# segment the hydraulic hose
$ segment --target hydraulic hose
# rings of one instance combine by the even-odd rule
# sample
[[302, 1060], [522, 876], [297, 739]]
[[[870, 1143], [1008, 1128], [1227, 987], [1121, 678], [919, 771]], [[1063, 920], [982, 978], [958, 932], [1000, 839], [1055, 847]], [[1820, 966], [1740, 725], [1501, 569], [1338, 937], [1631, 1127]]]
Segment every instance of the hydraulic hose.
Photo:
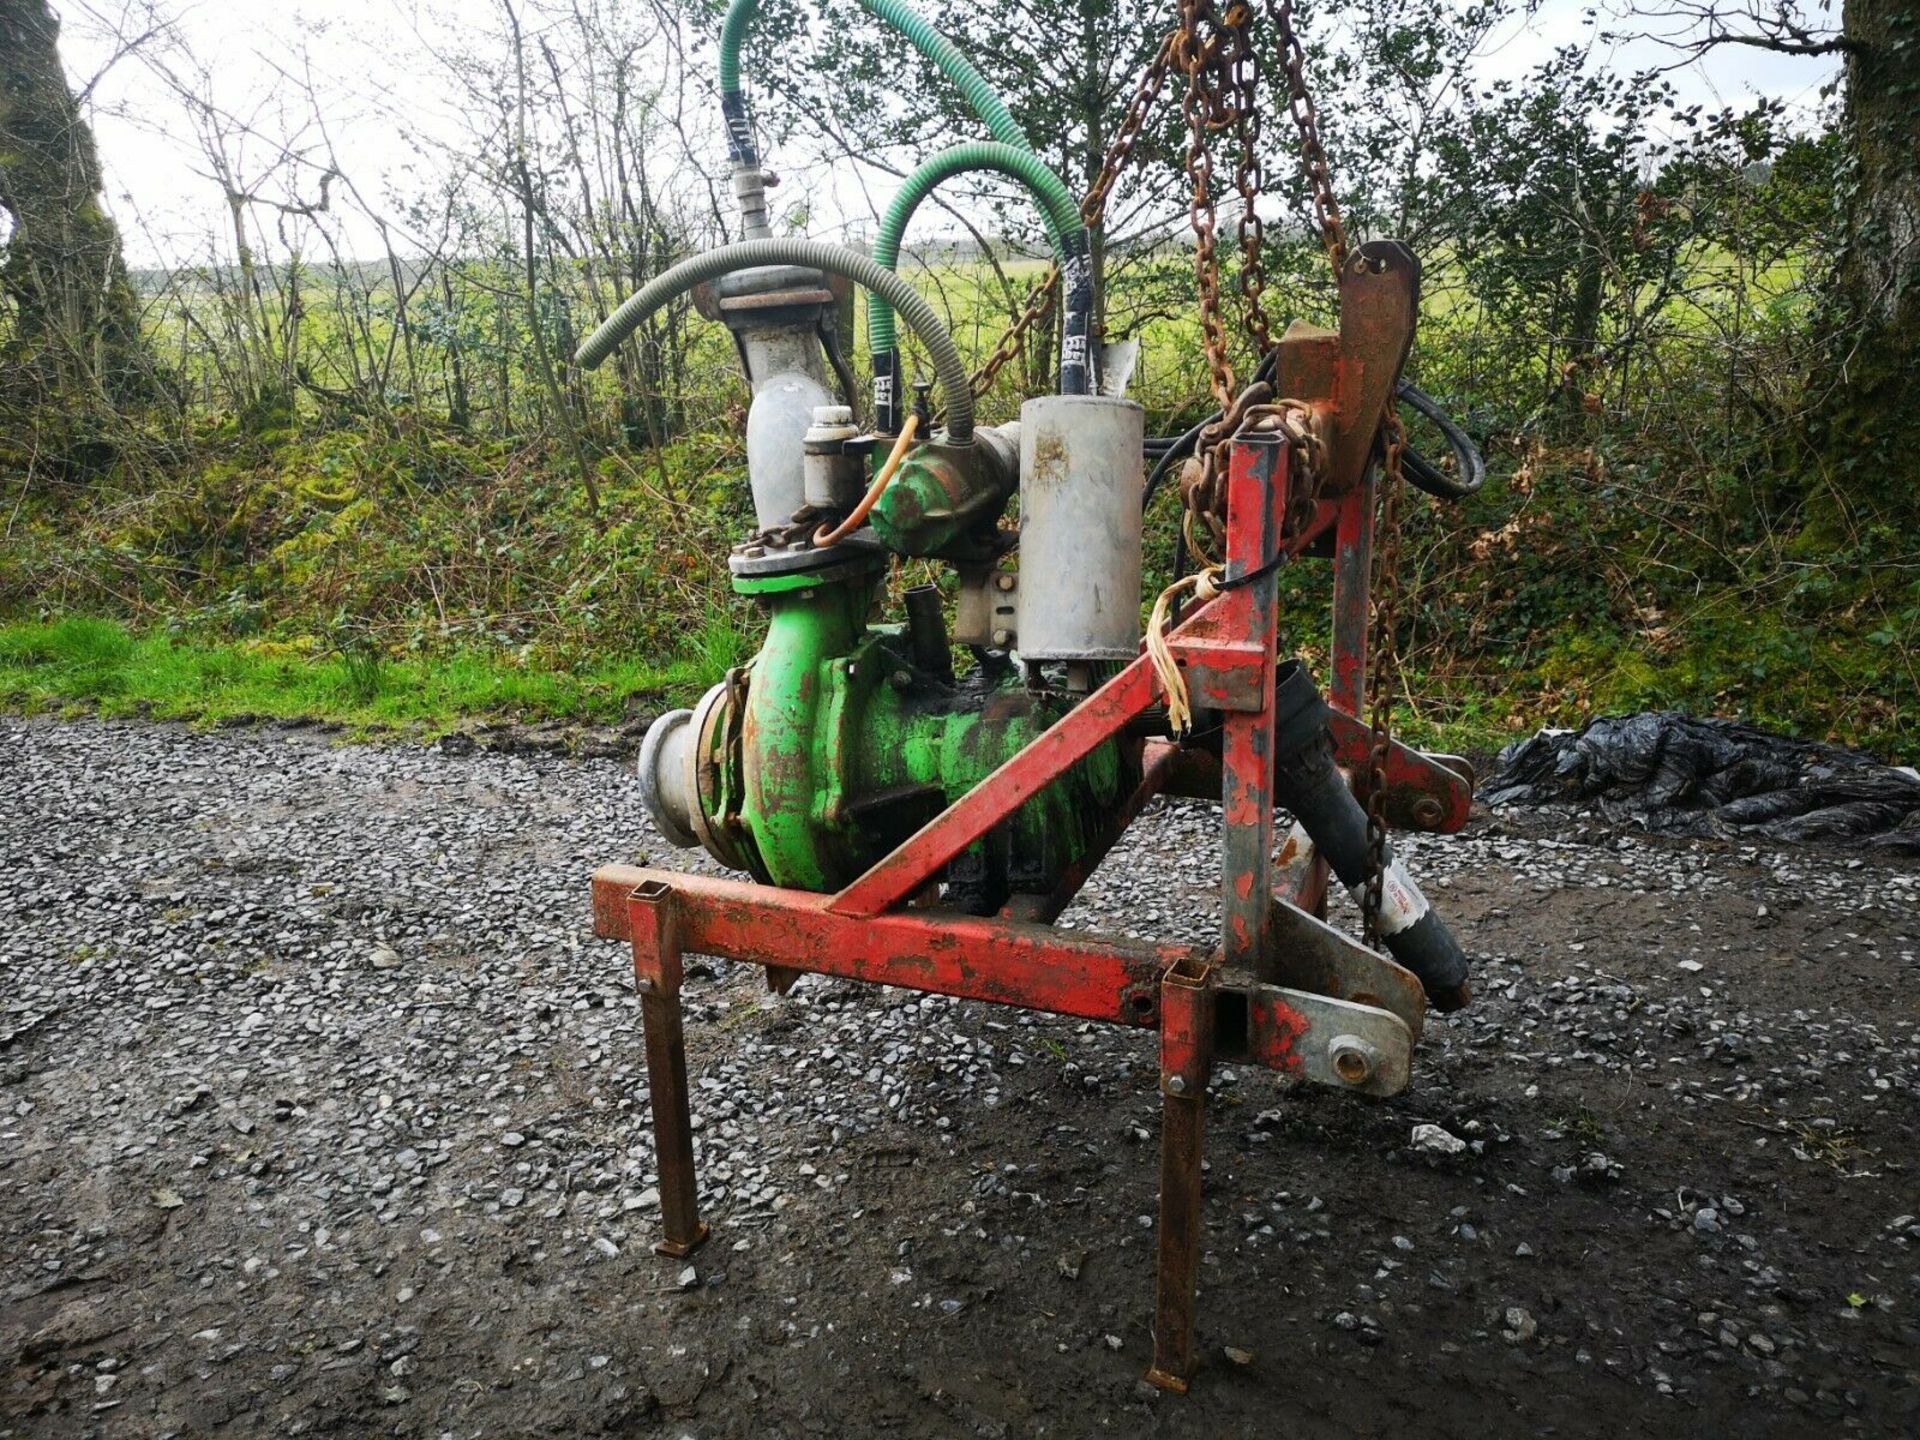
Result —
[[968, 371], [954, 342], [936, 312], [901, 276], [857, 252], [828, 243], [797, 238], [769, 238], [736, 242], [687, 259], [660, 274], [627, 299], [578, 349], [573, 360], [585, 369], [596, 368], [653, 311], [694, 286], [735, 271], [773, 265], [797, 265], [841, 276], [873, 292], [883, 293], [930, 352], [946, 408], [948, 440], [954, 444], [972, 442], [974, 409]]
[[[873, 246], [873, 260], [890, 269], [896, 268], [903, 236], [914, 212], [938, 184], [958, 174], [974, 170], [994, 170], [1019, 180], [1039, 205], [1066, 285], [1066, 322], [1061, 354], [1060, 393], [1081, 394], [1088, 390], [1092, 297], [1089, 238], [1076, 201], [1065, 183], [1026, 148], [995, 142], [974, 142], [955, 146], [926, 161], [909, 177], [887, 208]], [[901, 397], [901, 379], [893, 312], [885, 297], [875, 290], [868, 296], [868, 335], [874, 375], [875, 431], [891, 434], [896, 425]]]
[[1400, 398], [1434, 424], [1443, 434], [1454, 454], [1458, 468], [1458, 477], [1448, 476], [1410, 447], [1405, 454], [1407, 477], [1421, 490], [1442, 500], [1457, 501], [1470, 497], [1481, 489], [1486, 479], [1486, 468], [1483, 456], [1471, 438], [1423, 390], [1403, 378], [1397, 387]]

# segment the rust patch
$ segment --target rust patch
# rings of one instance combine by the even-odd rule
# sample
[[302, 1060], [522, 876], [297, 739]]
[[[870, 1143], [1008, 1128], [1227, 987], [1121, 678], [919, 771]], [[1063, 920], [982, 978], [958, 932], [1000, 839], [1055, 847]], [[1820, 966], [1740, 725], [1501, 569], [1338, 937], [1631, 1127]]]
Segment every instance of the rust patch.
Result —
[[1035, 437], [1032, 467], [1027, 477], [1030, 486], [1045, 488], [1059, 487], [1068, 477], [1068, 455], [1063, 439], [1056, 433], [1043, 432]]

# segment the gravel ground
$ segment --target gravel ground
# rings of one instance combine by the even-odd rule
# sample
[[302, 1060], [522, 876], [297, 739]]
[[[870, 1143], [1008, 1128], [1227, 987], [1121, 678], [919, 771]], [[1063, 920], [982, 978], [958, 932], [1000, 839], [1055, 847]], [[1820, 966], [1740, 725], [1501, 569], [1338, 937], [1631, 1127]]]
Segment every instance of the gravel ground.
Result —
[[[1224, 1072], [1213, 1095], [1201, 1331], [1208, 1364], [1185, 1400], [1147, 1388], [1157, 1117], [1149, 1036], [816, 979], [774, 1001], [749, 967], [694, 963], [687, 1016], [711, 1243], [687, 1266], [650, 1253], [658, 1213], [637, 1020], [622, 950], [590, 935], [586, 876], [605, 860], [692, 864], [647, 828], [632, 779], [612, 762], [335, 745], [316, 735], [0, 720], [0, 1325], [0, 1436], [662, 1434], [669, 1436], [1377, 1435], [1909, 1435], [1920, 1426], [1920, 1187], [1915, 1168], [1920, 864], [1622, 835], [1582, 816], [1483, 816], [1465, 836], [1414, 844], [1410, 858], [1480, 961], [1474, 1009], [1430, 1024], [1410, 1094], [1386, 1105]], [[1212, 923], [1213, 815], [1186, 804], [1147, 815], [1067, 923], [1202, 939]]]

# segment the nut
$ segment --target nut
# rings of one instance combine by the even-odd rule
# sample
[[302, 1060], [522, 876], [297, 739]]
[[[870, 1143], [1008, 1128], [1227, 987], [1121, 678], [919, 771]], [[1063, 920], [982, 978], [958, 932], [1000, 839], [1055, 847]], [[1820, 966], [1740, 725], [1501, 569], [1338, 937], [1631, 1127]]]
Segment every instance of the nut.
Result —
[[1164, 1083], [1165, 1090], [1171, 1095], [1180, 1096], [1184, 1095], [1188, 1088], [1184, 1077], [1178, 1074], [1167, 1076]]
[[1012, 642], [1012, 631], [1003, 628], [993, 630], [991, 638], [993, 643], [996, 647], [1005, 648]]
[[1438, 826], [1444, 817], [1444, 808], [1438, 799], [1430, 795], [1421, 797], [1413, 806], [1412, 815], [1417, 825], [1424, 828], [1433, 828]]

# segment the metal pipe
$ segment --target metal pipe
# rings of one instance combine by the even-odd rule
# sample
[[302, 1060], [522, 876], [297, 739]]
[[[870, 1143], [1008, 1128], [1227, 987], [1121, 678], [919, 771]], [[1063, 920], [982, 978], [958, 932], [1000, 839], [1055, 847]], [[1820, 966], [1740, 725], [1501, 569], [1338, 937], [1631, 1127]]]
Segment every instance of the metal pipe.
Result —
[[735, 271], [773, 265], [800, 265], [844, 277], [885, 296], [930, 351], [946, 408], [948, 440], [958, 445], [972, 442], [975, 409], [967, 367], [938, 314], [904, 279], [864, 255], [840, 246], [797, 238], [770, 238], [738, 242], [687, 259], [654, 278], [628, 299], [580, 345], [573, 359], [583, 368], [594, 369], [655, 310], [694, 286]]

